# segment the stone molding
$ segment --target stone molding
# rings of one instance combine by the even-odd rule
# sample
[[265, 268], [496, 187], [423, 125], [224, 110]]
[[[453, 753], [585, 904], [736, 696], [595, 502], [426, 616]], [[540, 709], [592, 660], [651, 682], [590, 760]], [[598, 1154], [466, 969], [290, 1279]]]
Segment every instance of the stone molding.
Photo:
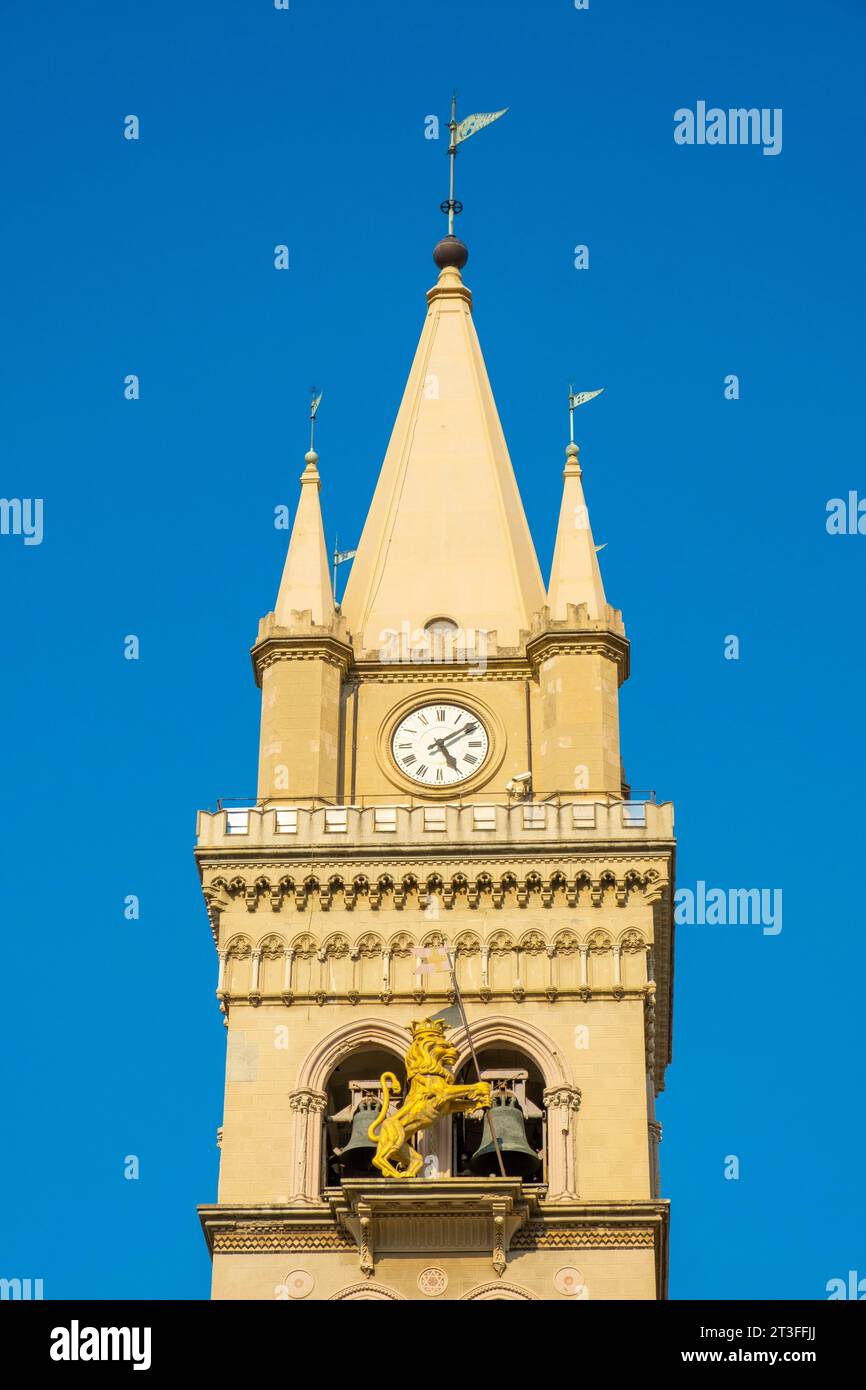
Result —
[[280, 912], [288, 906], [305, 913], [310, 906], [354, 912], [360, 899], [374, 911], [424, 907], [435, 896], [447, 911], [459, 906], [468, 908], [539, 907], [551, 908], [602, 907], [608, 898], [612, 906], [627, 907], [632, 899], [650, 906], [662, 901], [671, 884], [659, 861], [631, 855], [607, 855], [577, 870], [573, 862], [551, 858], [521, 862], [508, 859], [508, 867], [487, 857], [479, 863], [441, 860], [441, 846], [435, 869], [423, 859], [400, 863], [389, 858], [389, 872], [373, 861], [358, 865], [333, 860], [291, 865], [277, 877], [268, 861], [218, 860], [203, 866], [206, 876], [203, 892], [221, 914], [241, 904], [250, 912], [265, 910]]
[[505, 1272], [509, 1247], [514, 1235], [538, 1209], [538, 1196], [524, 1189], [520, 1178], [441, 1178], [434, 1181], [418, 1178], [394, 1180], [380, 1179], [349, 1179], [327, 1195], [333, 1217], [339, 1228], [349, 1233], [357, 1244], [360, 1273], [372, 1278], [378, 1255], [418, 1254], [422, 1259], [431, 1254], [489, 1251], [492, 1270], [500, 1277]]
[[[477, 1289], [508, 1288], [509, 1255], [529, 1255], [536, 1251], [655, 1250], [657, 1298], [666, 1298], [669, 1202], [657, 1199], [601, 1202], [572, 1201], [550, 1207], [543, 1192], [524, 1187], [519, 1179], [456, 1179], [391, 1182], [387, 1180], [355, 1180], [331, 1191], [312, 1208], [294, 1204], [254, 1205], [217, 1204], [199, 1207], [200, 1219], [211, 1255], [355, 1252], [372, 1267], [360, 1279], [331, 1297], [338, 1299], [355, 1289], [362, 1297], [374, 1296], [380, 1287], [374, 1280], [377, 1240], [381, 1234], [392, 1253], [402, 1243], [398, 1233], [384, 1231], [383, 1222], [396, 1226], [404, 1217], [413, 1224], [404, 1239], [421, 1260], [454, 1251], [461, 1238], [461, 1222], [466, 1245], [489, 1251], [492, 1265], [497, 1251], [497, 1229], [502, 1230], [505, 1264]], [[485, 1202], [479, 1225], [479, 1198]], [[368, 1223], [362, 1240], [362, 1219]]]

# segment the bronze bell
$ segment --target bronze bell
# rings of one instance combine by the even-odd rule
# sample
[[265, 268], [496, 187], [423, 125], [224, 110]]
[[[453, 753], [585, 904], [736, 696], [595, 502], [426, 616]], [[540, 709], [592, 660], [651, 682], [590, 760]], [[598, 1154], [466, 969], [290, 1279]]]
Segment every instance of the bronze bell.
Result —
[[335, 1151], [342, 1177], [362, 1177], [372, 1174], [371, 1161], [377, 1147], [376, 1143], [369, 1138], [368, 1131], [380, 1108], [380, 1102], [374, 1097], [365, 1095], [360, 1101], [353, 1115], [351, 1132], [347, 1145]]
[[[510, 1091], [498, 1089], [494, 1091], [492, 1099], [492, 1111], [495, 1130], [505, 1169], [507, 1175], [528, 1178], [535, 1174], [541, 1164], [541, 1157], [531, 1147], [527, 1141], [523, 1111], [515, 1095]], [[470, 1168], [474, 1174], [497, 1177], [501, 1174], [486, 1112], [481, 1143], [470, 1159]]]

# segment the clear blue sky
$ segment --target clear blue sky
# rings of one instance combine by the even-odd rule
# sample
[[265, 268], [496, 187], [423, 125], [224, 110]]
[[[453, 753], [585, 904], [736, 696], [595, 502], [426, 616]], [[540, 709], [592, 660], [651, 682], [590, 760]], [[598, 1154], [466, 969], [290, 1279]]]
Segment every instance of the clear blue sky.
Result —
[[[664, 1193], [672, 1198], [672, 1297], [823, 1297], [827, 1279], [866, 1268], [862, 1156], [863, 601], [866, 536], [828, 536], [826, 501], [866, 487], [863, 453], [864, 179], [866, 15], [860, 0], [596, 1], [447, 5], [294, 1], [286, 14], [264, 0], [26, 5], [5, 5], [2, 80], [5, 453], [0, 495], [45, 500], [43, 544], [2, 536], [4, 1072], [0, 1275], [44, 1278], [46, 1297], [204, 1297], [210, 1268], [194, 1205], [215, 1197], [224, 1054], [213, 951], [192, 856], [196, 809], [254, 789], [259, 704], [246, 651], [275, 597], [286, 537], [271, 525], [274, 506], [296, 501], [310, 385], [325, 386], [318, 438], [328, 536], [357, 539], [421, 325], [447, 186], [445, 143], [424, 140], [425, 115], [445, 116], [453, 85], [463, 113], [511, 106], [508, 117], [465, 147], [459, 174], [477, 326], [544, 571], [550, 562], [566, 437], [565, 386], [607, 389], [579, 418], [584, 480], [609, 597], [625, 612], [634, 668], [622, 699], [624, 757], [632, 784], [676, 801], [680, 884], [783, 889], [784, 931], [685, 925], [678, 931], [674, 1060], [660, 1107]], [[783, 108], [783, 151], [674, 145], [673, 111], [697, 104]], [[273, 270], [274, 244], [290, 246], [291, 271]], [[141, 921], [124, 921], [123, 898], [141, 895]], [[141, 376], [141, 401], [123, 400], [126, 374]], [[127, 633], [141, 637], [140, 662], [122, 659]], [[139, 142], [122, 139], [123, 116], [140, 116]], [[127, 1153], [140, 1155], [141, 1181], [122, 1178]], [[575, 244], [590, 245], [590, 271], [573, 269]], [[740, 661], [723, 659], [725, 635], [740, 636]], [[726, 374], [740, 376], [741, 400], [724, 400]], [[724, 1181], [725, 1155], [740, 1157], [740, 1181]]]

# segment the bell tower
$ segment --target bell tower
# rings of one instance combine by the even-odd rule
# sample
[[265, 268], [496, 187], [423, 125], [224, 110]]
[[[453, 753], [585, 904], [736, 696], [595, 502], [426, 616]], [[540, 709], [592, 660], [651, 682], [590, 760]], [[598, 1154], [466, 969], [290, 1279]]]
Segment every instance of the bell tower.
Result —
[[[628, 789], [620, 760], [619, 688], [629, 675], [629, 647], [620, 613], [607, 603], [586, 505], [578, 445], [568, 444], [550, 584], [542, 579], [474, 324], [463, 243], [449, 233], [433, 252], [438, 275], [341, 606], [334, 603], [321, 515], [318, 456], [309, 451], [276, 608], [261, 621], [251, 660], [262, 697], [258, 796], [255, 804], [199, 813], [196, 855], [219, 961], [217, 996], [228, 1034], [218, 1199], [199, 1211], [212, 1258], [214, 1299], [502, 1300], [663, 1299], [667, 1293], [668, 1205], [660, 1196], [655, 1102], [670, 1054], [674, 845], [672, 806]], [[413, 1072], [406, 1055], [421, 1044], [446, 1060], [464, 1100], [415, 1135], [423, 1166], [415, 1177], [373, 1167], [372, 1122], [397, 1113]], [[491, 1109], [469, 1109], [483, 1093]]]

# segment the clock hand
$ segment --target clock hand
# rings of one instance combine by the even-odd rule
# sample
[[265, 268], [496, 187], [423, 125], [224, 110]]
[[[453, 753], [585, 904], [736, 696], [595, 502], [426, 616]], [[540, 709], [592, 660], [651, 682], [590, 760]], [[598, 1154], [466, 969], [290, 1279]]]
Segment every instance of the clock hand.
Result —
[[436, 739], [433, 744], [428, 747], [428, 752], [440, 751], [448, 764], [455, 770], [459, 770], [456, 762], [452, 755], [448, 752], [442, 739]]
[[477, 721], [471, 721], [462, 729], [457, 731], [441, 741], [444, 746], [449, 744], [463, 737], [468, 734], [475, 732], [479, 726]]

